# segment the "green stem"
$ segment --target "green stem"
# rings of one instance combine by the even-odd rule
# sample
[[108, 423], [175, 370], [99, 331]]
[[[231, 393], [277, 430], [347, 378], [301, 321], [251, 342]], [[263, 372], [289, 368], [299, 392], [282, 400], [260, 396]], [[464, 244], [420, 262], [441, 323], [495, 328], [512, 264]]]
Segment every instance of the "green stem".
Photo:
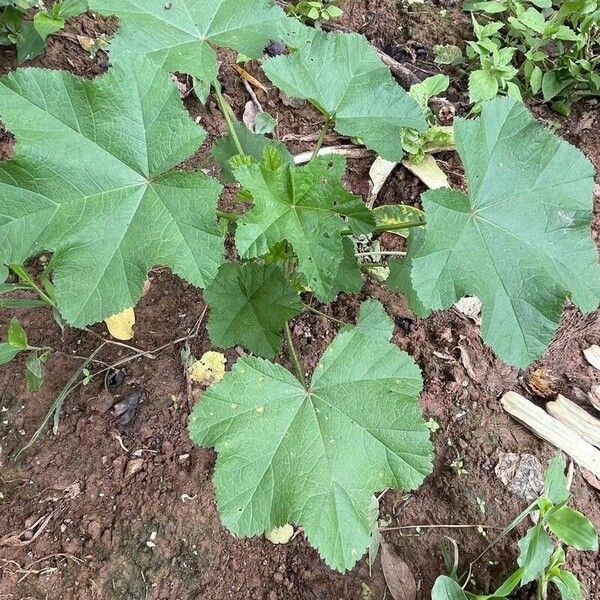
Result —
[[305, 303], [303, 303], [304, 307], [310, 311], [318, 315], [326, 318], [331, 321], [341, 325], [345, 326], [349, 324], [345, 322], [332, 316], [325, 313]]
[[15, 455], [15, 461], [21, 453], [25, 451], [33, 445], [42, 433], [52, 417], [54, 421], [53, 430], [54, 434], [57, 434], [60, 412], [62, 407], [66, 399], [72, 391], [78, 387], [79, 382], [77, 381], [82, 374], [84, 369], [92, 362], [94, 358], [102, 349], [107, 344], [103, 343], [97, 347], [87, 360], [83, 362], [69, 380], [55, 400], [52, 405], [41, 424], [32, 436], [28, 443]]
[[537, 498], [507, 526], [502, 531], [473, 561], [469, 565], [468, 573], [470, 573], [475, 563], [476, 563], [492, 548], [502, 539], [507, 535], [533, 511], [537, 506]]
[[413, 525], [390, 527], [380, 527], [378, 531], [390, 531], [414, 529], [468, 529], [472, 528], [493, 529], [503, 529], [498, 526], [490, 526], [479, 524], [435, 524], [433, 525]]
[[407, 252], [401, 251], [371, 251], [367, 252], [363, 252], [355, 253], [355, 257], [360, 258], [360, 257], [379, 256], [405, 256]]
[[[374, 227], [372, 234], [397, 231], [423, 226], [426, 224], [423, 220], [417, 223], [401, 223], [386, 225], [381, 225]], [[229, 221], [234, 222], [238, 219], [238, 215], [218, 210], [216, 212], [218, 217], [226, 219]], [[341, 229], [340, 235], [347, 236], [353, 235], [353, 233], [349, 228]]]
[[289, 327], [289, 323], [286, 322], [285, 326], [285, 330], [286, 340], [288, 348], [290, 358], [294, 364], [299, 379], [306, 390], [307, 387], [306, 382], [302, 366], [294, 346], [291, 332]]
[[[387, 232], [397, 231], [411, 228], [424, 226], [426, 222], [422, 221], [417, 223], [401, 223], [390, 225], [379, 225], [374, 228], [372, 233], [375, 234]], [[348, 228], [341, 230], [341, 235], [346, 236], [353, 235], [353, 232]]]
[[218, 210], [217, 209], [216, 213], [218, 217], [225, 219], [231, 222], [233, 222], [237, 221], [237, 215], [233, 213], [229, 213], [224, 211]]
[[29, 346], [28, 344], [27, 349], [29, 351], [37, 351], [42, 352], [51, 351], [55, 350], [51, 347], [43, 347]]
[[537, 591], [540, 600], [547, 600], [548, 596], [548, 579], [547, 574], [548, 573], [544, 572], [538, 581]]
[[312, 155], [310, 160], [312, 160], [318, 156], [319, 151], [322, 147], [324, 143], [332, 121], [331, 117], [327, 117], [323, 126], [321, 130], [320, 135], [313, 150]]
[[55, 303], [42, 289], [38, 287], [33, 278], [25, 268], [20, 265], [9, 265], [9, 269], [19, 277], [23, 281], [28, 285], [38, 294], [40, 298], [50, 306], [55, 309], [58, 309]]
[[223, 96], [220, 89], [220, 85], [218, 81], [215, 81], [213, 85], [218, 106], [224, 117], [230, 134], [233, 140], [237, 150], [240, 155], [246, 155], [242, 147], [234, 127], [232, 118], [233, 112], [231, 108]]
[[[15, 461], [20, 454], [32, 446], [40, 436], [50, 419], [54, 416], [54, 428], [55, 434], [58, 427], [58, 420], [62, 406], [69, 395], [82, 384], [83, 379], [78, 379], [88, 365], [93, 362], [100, 362], [93, 359], [107, 343], [112, 343], [105, 339], [82, 364], [68, 382], [54, 402], [45, 417], [43, 421], [27, 444], [22, 448], [18, 452], [15, 456]], [[169, 347], [198, 337], [198, 333], [182, 337], [160, 346], [150, 351], [146, 351], [142, 350], [117, 361], [111, 365], [106, 366], [95, 373], [90, 374], [88, 377], [90, 381], [102, 374], [133, 361], [143, 356], [147, 357], [151, 357]]]

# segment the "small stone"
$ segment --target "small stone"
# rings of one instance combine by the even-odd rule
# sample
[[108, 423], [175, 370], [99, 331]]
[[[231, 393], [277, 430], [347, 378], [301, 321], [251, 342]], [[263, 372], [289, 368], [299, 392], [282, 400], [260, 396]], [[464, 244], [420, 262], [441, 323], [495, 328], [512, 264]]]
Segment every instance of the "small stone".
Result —
[[92, 540], [96, 540], [100, 539], [102, 531], [101, 524], [97, 521], [91, 521], [88, 526], [87, 530]]
[[125, 478], [129, 478], [141, 470], [143, 466], [144, 459], [140, 458], [136, 458], [129, 461], [126, 467], [125, 474]]

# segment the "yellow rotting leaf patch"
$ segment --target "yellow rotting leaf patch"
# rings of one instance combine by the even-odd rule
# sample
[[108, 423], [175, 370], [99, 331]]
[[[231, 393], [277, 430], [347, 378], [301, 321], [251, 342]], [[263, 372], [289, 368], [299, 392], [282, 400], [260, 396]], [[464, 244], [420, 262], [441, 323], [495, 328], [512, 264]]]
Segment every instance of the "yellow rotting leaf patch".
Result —
[[225, 365], [227, 361], [226, 357], [221, 353], [212, 351], [208, 351], [198, 360], [189, 367], [190, 378], [195, 382], [202, 384], [210, 385], [219, 381], [224, 377], [225, 371]]
[[104, 320], [109, 332], [112, 337], [119, 340], [131, 340], [134, 336], [135, 314], [133, 308], [128, 308], [123, 311]]

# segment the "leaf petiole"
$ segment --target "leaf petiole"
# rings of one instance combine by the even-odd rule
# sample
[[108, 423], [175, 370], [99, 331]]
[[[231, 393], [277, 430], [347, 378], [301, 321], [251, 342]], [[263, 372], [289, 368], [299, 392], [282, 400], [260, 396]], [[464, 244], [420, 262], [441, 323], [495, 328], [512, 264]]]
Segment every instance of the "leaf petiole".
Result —
[[224, 117], [230, 134], [233, 140], [237, 150], [240, 155], [245, 155], [245, 153], [233, 125], [233, 121], [235, 117], [231, 108], [221, 93], [220, 84], [216, 79], [213, 85], [215, 92], [215, 96], [220, 110]]
[[56, 304], [35, 282], [33, 278], [23, 266], [16, 264], [8, 265], [9, 269], [24, 283], [28, 286], [46, 303], [51, 307], [57, 310]]
[[355, 257], [359, 258], [363, 257], [378, 256], [406, 256], [406, 252], [402, 251], [371, 251], [367, 252], [361, 252], [355, 253]]
[[327, 135], [330, 129], [330, 127], [333, 121], [332, 117], [327, 117], [323, 126], [320, 133], [319, 137], [313, 150], [312, 155], [310, 160], [312, 160], [318, 156], [318, 154], [324, 143]]
[[[402, 230], [417, 227], [422, 227], [426, 224], [423, 220], [418, 222], [395, 223], [387, 225], [378, 225], [374, 227], [372, 233], [374, 234]], [[353, 235], [353, 232], [348, 228], [341, 230], [341, 235], [346, 236]]]
[[299, 379], [306, 390], [307, 388], [306, 380], [303, 369], [295, 348], [293, 342], [291, 331], [289, 327], [289, 323], [286, 322], [285, 327], [285, 331], [286, 339], [289, 355], [293, 363], [297, 373]]
[[348, 326], [349, 324], [343, 321], [325, 313], [303, 302], [304, 307], [315, 314], [324, 317], [333, 322], [343, 326]]

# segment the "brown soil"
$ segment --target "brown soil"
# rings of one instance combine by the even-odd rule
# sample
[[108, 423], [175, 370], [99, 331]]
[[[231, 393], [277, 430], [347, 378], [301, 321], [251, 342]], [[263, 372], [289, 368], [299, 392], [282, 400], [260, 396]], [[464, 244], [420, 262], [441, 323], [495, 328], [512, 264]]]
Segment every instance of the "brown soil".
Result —
[[[62, 333], [46, 310], [0, 312], [0, 331], [4, 331], [11, 316], [17, 314], [35, 344], [57, 348], [48, 363], [45, 385], [37, 395], [25, 392], [22, 358], [0, 370], [0, 599], [242, 600], [340, 600], [387, 597], [379, 560], [370, 574], [365, 558], [350, 574], [342, 575], [329, 570], [299, 534], [288, 545], [276, 546], [263, 539], [237, 540], [220, 525], [211, 479], [215, 453], [193, 447], [185, 432], [191, 401], [180, 358], [181, 343], [168, 347], [153, 358], [144, 356], [126, 365], [124, 383], [109, 391], [97, 380], [71, 394], [64, 405], [57, 434], [46, 431], [31, 450], [16, 457], [80, 362], [71, 355], [87, 356], [100, 344], [95, 334], [69, 329]], [[507, 367], [483, 346], [477, 326], [454, 310], [416, 321], [402, 299], [370, 280], [358, 296], [341, 296], [333, 305], [319, 308], [340, 319], [354, 322], [360, 301], [369, 296], [380, 299], [397, 322], [393, 341], [416, 358], [424, 372], [423, 411], [441, 425], [433, 437], [436, 449], [435, 470], [418, 492], [408, 495], [388, 491], [381, 500], [381, 517], [393, 526], [478, 524], [504, 527], [527, 503], [504, 488], [493, 472], [500, 452], [532, 453], [545, 465], [554, 452], [503, 413], [497, 398], [510, 388], [535, 398], [525, 384], [532, 374]], [[460, 2], [448, 2], [423, 10], [416, 6], [399, 13], [395, 0], [358, 0], [346, 3], [343, 24], [366, 34], [374, 43], [411, 62], [423, 76], [438, 69], [430, 63], [432, 44], [460, 40], [467, 22], [459, 10]], [[151, 271], [149, 291], [136, 309], [137, 323], [134, 345], [150, 350], [191, 333], [204, 310], [201, 293], [161, 268]], [[581, 349], [600, 341], [600, 312], [585, 316], [569, 307], [553, 344], [535, 368], [544, 369], [554, 390], [580, 401], [600, 377], [584, 360]], [[458, 542], [463, 568], [483, 550], [495, 530], [483, 537], [476, 529], [391, 530], [383, 534], [408, 564], [418, 582], [420, 598], [429, 598], [434, 579], [445, 570], [440, 547], [446, 535]], [[33, 63], [93, 77], [108, 67], [104, 53], [91, 60], [72, 36], [114, 31], [114, 23], [86, 16], [68, 25], [65, 36], [53, 38], [45, 55]], [[308, 149], [312, 142], [296, 138], [317, 133], [321, 119], [307, 107], [288, 107], [269, 85], [269, 93], [257, 93], [266, 110], [279, 117], [279, 138], [288, 139], [292, 152]], [[600, 168], [600, 115], [583, 103], [567, 121], [534, 107], [541, 118], [556, 120], [564, 136], [581, 148]], [[489, 552], [474, 568], [473, 577], [480, 592], [491, 590], [515, 566], [518, 529]], [[304, 365], [311, 371], [337, 329], [328, 319], [305, 313], [293, 325]], [[402, 168], [397, 170], [380, 194], [379, 202], [417, 204], [424, 186]], [[588, 553], [571, 553], [568, 564], [590, 591], [587, 598], [600, 599], [599, 556]], [[575, 505], [600, 527], [599, 493], [576, 470], [572, 488]], [[249, 97], [224, 53], [221, 72], [225, 89], [238, 117]], [[203, 108], [189, 95], [185, 104], [213, 138], [224, 133], [224, 123], [212, 102]], [[367, 197], [369, 160], [350, 161], [346, 185], [357, 193]], [[114, 405], [136, 390], [142, 399], [128, 424], [114, 415]], [[211, 348], [203, 322], [189, 345], [196, 356]], [[207, 156], [208, 143], [184, 167], [218, 171]], [[461, 181], [460, 162], [451, 154], [443, 157], [456, 185]], [[15, 69], [14, 55], [8, 49], [0, 49], [0, 73]], [[113, 346], [99, 357], [110, 364], [130, 352]], [[0, 158], [10, 155], [13, 141], [7, 133], [0, 137]], [[458, 475], [450, 465], [459, 456], [467, 473]], [[243, 350], [226, 352], [230, 366]], [[465, 82], [452, 80], [458, 96]], [[382, 238], [383, 245], [393, 247], [396, 238]], [[485, 515], [479, 509], [478, 498], [486, 502]], [[223, 205], [231, 204], [231, 193], [225, 195]], [[105, 336], [102, 324], [93, 331]], [[260, 79], [258, 68], [249, 68]]]

